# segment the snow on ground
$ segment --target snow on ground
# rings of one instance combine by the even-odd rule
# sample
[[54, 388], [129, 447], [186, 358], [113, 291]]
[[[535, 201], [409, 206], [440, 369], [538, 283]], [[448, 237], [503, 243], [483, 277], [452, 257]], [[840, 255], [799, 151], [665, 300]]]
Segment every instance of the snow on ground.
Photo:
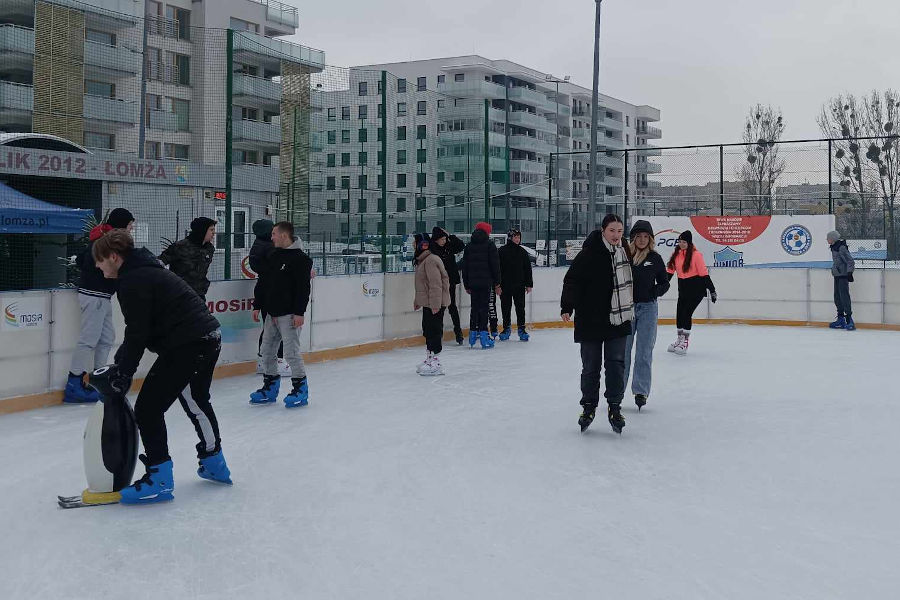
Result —
[[896, 391], [900, 333], [727, 326], [698, 326], [686, 359], [665, 353], [673, 329], [662, 327], [656, 354], [654, 391], [642, 415], [626, 397], [627, 427], [619, 438], [600, 415], [586, 435], [577, 432], [579, 355], [570, 331], [536, 331], [530, 343], [507, 342], [491, 352], [449, 346], [444, 354], [445, 378], [418, 378], [413, 370], [423, 350], [413, 349], [310, 366], [311, 406], [291, 412], [278, 406], [250, 407], [245, 398], [258, 381], [249, 376], [215, 382], [214, 395], [235, 487], [218, 487], [195, 477], [194, 433], [177, 403], [168, 414], [176, 478], [175, 501], [166, 505], [59, 510], [54, 497], [82, 490], [81, 436], [90, 408], [62, 407], [0, 417], [0, 532], [0, 598], [274, 598], [497, 599], [602, 597], [719, 599], [800, 598], [890, 598], [900, 592], [900, 521], [897, 517], [900, 404]]

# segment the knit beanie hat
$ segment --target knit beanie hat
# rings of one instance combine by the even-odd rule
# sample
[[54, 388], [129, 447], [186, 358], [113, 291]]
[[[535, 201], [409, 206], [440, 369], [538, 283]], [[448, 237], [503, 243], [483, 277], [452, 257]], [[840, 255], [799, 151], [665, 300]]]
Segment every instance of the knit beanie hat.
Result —
[[202, 245], [204, 241], [207, 232], [210, 227], [217, 224], [217, 221], [207, 217], [198, 217], [193, 220], [190, 225], [190, 231], [188, 238], [193, 242]]
[[840, 233], [837, 231], [831, 231], [827, 234], [826, 238], [829, 244], [832, 244], [841, 239]]
[[123, 208], [116, 208], [111, 211], [106, 221], [108, 225], [115, 229], [124, 229], [135, 219], [131, 212]]
[[252, 231], [259, 239], [270, 240], [274, 226], [274, 223], [268, 219], [257, 219], [252, 226]]
[[634, 223], [630, 232], [630, 238], [634, 238], [640, 233], [646, 233], [652, 237], [654, 234], [651, 224], [645, 220], [639, 220]]
[[431, 236], [431, 240], [435, 242], [442, 238], [448, 237], [447, 232], [443, 229], [439, 227], [434, 227]]
[[489, 235], [492, 233], [492, 227], [490, 223], [484, 222], [478, 222], [475, 226], [475, 231], [480, 230]]
[[679, 235], [678, 240], [683, 240], [689, 243], [690, 244], [692, 244], [692, 235], [691, 231], [687, 230], [686, 230]]

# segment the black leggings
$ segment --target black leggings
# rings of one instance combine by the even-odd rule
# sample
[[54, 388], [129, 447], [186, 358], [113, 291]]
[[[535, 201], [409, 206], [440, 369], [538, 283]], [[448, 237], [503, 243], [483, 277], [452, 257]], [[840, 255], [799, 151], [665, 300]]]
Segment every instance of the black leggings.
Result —
[[705, 292], [704, 295], [691, 295], [679, 294], [677, 303], [676, 318], [677, 328], [683, 330], [691, 330], [692, 326], [692, 317], [695, 311], [705, 297]]
[[471, 307], [470, 312], [470, 330], [478, 332], [481, 331], [488, 331], [489, 319], [491, 290], [488, 288], [472, 288], [470, 292]]
[[451, 302], [448, 311], [452, 321], [455, 334], [460, 335], [461, 333], [461, 328], [460, 317], [458, 309], [456, 295], [457, 297], [457, 284], [452, 284], [450, 288]]
[[426, 345], [428, 350], [435, 354], [440, 354], [442, 350], [443, 326], [444, 308], [441, 308], [435, 315], [429, 307], [422, 308], [422, 323], [423, 335], [426, 340]]

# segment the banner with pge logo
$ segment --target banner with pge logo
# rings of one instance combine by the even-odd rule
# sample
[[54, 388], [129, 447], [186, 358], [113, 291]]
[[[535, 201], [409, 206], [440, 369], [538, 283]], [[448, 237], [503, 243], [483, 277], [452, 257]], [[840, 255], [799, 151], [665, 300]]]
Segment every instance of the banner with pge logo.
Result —
[[633, 217], [632, 223], [640, 218], [649, 221], [656, 235], [657, 250], [667, 261], [676, 245], [678, 236], [685, 230], [692, 231], [694, 244], [703, 254], [708, 266], [725, 267], [785, 267], [830, 268], [832, 259], [830, 248], [826, 238], [828, 232], [835, 229], [835, 219], [833, 215], [762, 216]]

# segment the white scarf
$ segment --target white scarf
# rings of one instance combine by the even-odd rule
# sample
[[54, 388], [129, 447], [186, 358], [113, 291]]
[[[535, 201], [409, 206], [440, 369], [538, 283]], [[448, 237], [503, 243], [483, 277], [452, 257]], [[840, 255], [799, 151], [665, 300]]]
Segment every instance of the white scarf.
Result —
[[619, 326], [633, 319], [633, 278], [631, 265], [623, 246], [613, 246], [603, 237], [604, 246], [611, 256], [613, 268], [613, 288], [611, 302], [610, 323], [614, 326]]

